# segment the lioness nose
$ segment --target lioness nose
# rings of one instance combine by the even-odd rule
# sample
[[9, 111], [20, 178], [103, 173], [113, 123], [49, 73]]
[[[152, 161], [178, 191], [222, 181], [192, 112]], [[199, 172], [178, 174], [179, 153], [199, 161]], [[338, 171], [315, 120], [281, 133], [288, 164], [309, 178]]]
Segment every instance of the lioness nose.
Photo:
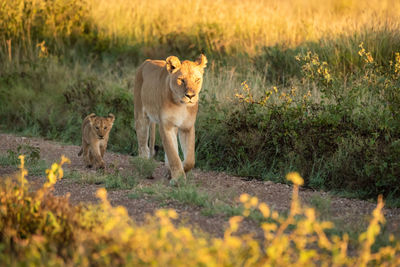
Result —
[[184, 95], [190, 99], [191, 99], [196, 95], [194, 94], [187, 94], [189, 93], [186, 94]]

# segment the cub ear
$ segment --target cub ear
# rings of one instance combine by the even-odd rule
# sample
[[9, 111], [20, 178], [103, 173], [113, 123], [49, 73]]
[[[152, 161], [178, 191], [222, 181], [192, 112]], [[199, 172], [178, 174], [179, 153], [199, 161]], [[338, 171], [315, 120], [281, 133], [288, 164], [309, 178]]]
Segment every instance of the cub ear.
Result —
[[91, 125], [96, 117], [97, 117], [95, 113], [92, 113], [90, 114], [85, 118], [89, 118], [88, 119]]
[[180, 66], [181, 68], [181, 63], [179, 59], [175, 56], [169, 56], [166, 60], [166, 69], [167, 69], [169, 73], [174, 73], [179, 70]]
[[208, 61], [207, 60], [206, 56], [203, 54], [199, 54], [201, 55], [197, 58], [195, 62], [201, 67], [204, 68], [206, 67]]
[[109, 113], [108, 117], [110, 121], [111, 119], [112, 124], [114, 122], [115, 118], [115, 116], [111, 113]]

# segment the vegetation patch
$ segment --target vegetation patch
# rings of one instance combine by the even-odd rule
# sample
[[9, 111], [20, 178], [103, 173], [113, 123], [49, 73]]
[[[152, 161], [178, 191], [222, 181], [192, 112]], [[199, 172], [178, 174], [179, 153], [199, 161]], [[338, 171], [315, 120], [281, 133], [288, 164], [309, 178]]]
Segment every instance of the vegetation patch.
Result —
[[17, 168], [19, 161], [19, 155], [24, 154], [26, 155], [26, 167], [29, 171], [31, 175], [42, 175], [45, 170], [47, 166], [46, 162], [40, 158], [40, 148], [33, 146], [29, 144], [19, 145], [15, 150], [9, 149], [6, 155], [0, 155], [0, 165], [5, 166], [11, 166]]
[[[373, 249], [385, 219], [382, 214], [383, 202], [380, 198], [366, 231], [360, 234], [356, 248], [350, 256], [347, 250], [349, 243], [348, 234], [328, 236], [324, 233], [334, 226], [330, 221], [318, 221], [314, 209], [305, 207], [298, 201], [298, 187], [304, 182], [296, 172], [288, 174], [288, 179], [294, 183], [293, 200], [289, 214], [284, 217], [273, 211], [264, 203], [259, 203], [257, 198], [244, 194], [239, 198], [244, 208], [242, 214], [230, 218], [229, 223], [222, 238], [209, 239], [198, 234], [194, 235], [190, 228], [174, 226], [173, 222], [178, 216], [174, 210], [159, 210], [142, 226], [138, 226], [129, 217], [124, 207], [111, 207], [107, 199], [107, 192], [104, 188], [97, 191], [97, 197], [101, 199], [101, 204], [71, 206], [67, 198], [53, 196], [51, 192], [54, 185], [63, 175], [62, 165], [69, 160], [62, 157], [60, 164], [54, 163], [47, 173], [47, 181], [42, 188], [34, 192], [29, 190], [29, 185], [25, 178], [24, 157], [21, 157], [20, 173], [13, 178], [3, 179], [0, 185], [1, 204], [0, 223], [0, 242], [1, 246], [0, 257], [3, 263], [10, 265], [23, 265], [38, 264], [44, 266], [63, 265], [141, 265], [184, 266], [189, 261], [196, 265], [238, 266], [268, 264], [280, 266], [295, 265], [313, 265], [319, 262], [330, 265], [338, 264], [342, 266], [397, 265], [400, 260], [400, 242], [389, 236], [388, 246]], [[241, 221], [250, 215], [250, 209], [258, 210], [266, 220], [260, 225], [265, 237], [265, 241], [259, 241], [246, 234], [242, 235], [236, 234]]]

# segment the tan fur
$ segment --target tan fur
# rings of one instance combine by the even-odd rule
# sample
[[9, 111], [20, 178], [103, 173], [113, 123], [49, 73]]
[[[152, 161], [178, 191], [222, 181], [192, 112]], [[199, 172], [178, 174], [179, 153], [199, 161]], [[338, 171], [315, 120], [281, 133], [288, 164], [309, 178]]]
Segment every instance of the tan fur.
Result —
[[[136, 79], [134, 91], [134, 105], [135, 127], [138, 139], [139, 152], [139, 156], [148, 158], [154, 155], [155, 123], [159, 124], [159, 130], [166, 156], [165, 160], [170, 169], [172, 179], [176, 179], [180, 177], [185, 177], [185, 172], [190, 171], [194, 167], [195, 161], [194, 148], [195, 150], [195, 122], [198, 109], [198, 103], [199, 95], [202, 85], [204, 69], [206, 66], [207, 60], [204, 55], [201, 55], [195, 62], [189, 61], [185, 61], [181, 62], [177, 57], [173, 56], [168, 57], [165, 61], [161, 60], [146, 60], [139, 68], [136, 75]], [[182, 147], [184, 155], [184, 160], [183, 165], [180, 158], [179, 159], [177, 137], [178, 133], [180, 143]], [[149, 133], [151, 127], [150, 149], [148, 145]]]
[[107, 118], [102, 117], [98, 117], [93, 113], [87, 116], [86, 116], [82, 124], [82, 144], [80, 152], [78, 154], [79, 157], [83, 154], [84, 161], [87, 167], [90, 168], [93, 166], [100, 168], [105, 168], [105, 163], [103, 159], [107, 146], [110, 131], [112, 128], [115, 117], [111, 112]]

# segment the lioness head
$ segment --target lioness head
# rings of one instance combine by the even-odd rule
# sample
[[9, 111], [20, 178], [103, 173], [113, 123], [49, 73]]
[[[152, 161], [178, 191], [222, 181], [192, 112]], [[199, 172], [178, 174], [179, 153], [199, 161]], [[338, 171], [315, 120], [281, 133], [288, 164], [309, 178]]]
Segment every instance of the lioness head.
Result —
[[182, 62], [175, 56], [171, 56], [166, 59], [166, 68], [169, 73], [169, 85], [173, 94], [174, 101], [177, 103], [192, 105], [198, 102], [198, 96], [202, 86], [204, 69], [206, 67], [207, 61], [206, 57], [201, 54], [196, 61], [192, 62], [187, 60]]
[[96, 134], [99, 139], [103, 139], [107, 136], [111, 129], [112, 128], [115, 117], [114, 115], [110, 113], [108, 117], [99, 117], [94, 114], [89, 117], [90, 122], [90, 126], [91, 124], [93, 130]]

